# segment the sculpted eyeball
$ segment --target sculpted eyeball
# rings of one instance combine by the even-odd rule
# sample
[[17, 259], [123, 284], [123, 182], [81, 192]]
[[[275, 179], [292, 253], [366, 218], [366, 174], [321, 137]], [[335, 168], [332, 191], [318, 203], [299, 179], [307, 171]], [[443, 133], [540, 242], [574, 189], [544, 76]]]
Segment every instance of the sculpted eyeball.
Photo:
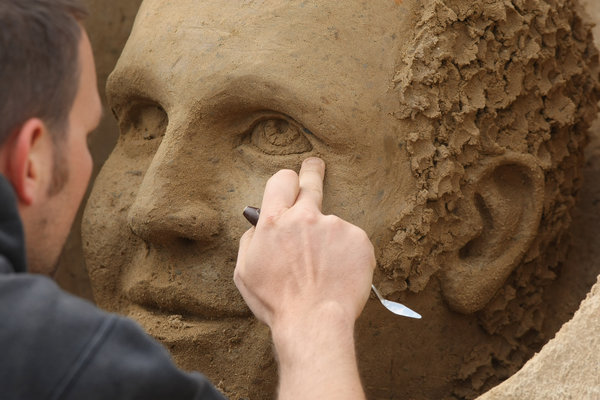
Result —
[[261, 120], [251, 129], [250, 138], [250, 142], [260, 150], [267, 154], [276, 155], [300, 154], [310, 152], [313, 148], [309, 140], [306, 138], [304, 130], [294, 122], [286, 119], [278, 118], [268, 118], [270, 119]]

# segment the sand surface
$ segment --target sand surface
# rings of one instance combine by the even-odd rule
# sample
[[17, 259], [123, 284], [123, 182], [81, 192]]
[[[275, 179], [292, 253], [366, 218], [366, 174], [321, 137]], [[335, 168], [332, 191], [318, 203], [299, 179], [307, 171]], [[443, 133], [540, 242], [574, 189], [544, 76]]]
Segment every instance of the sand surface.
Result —
[[[574, 316], [569, 322], [565, 323], [555, 337], [519, 371], [509, 379], [480, 397], [480, 400], [555, 399], [600, 399], [600, 336], [598, 332], [598, 319], [600, 315], [600, 274], [598, 280], [579, 307]], [[585, 183], [575, 214], [574, 224], [571, 230], [572, 240], [568, 258], [561, 275], [554, 286], [554, 294], [559, 296], [565, 293], [571, 293], [571, 302], [575, 302], [599, 271], [600, 248], [598, 239], [600, 232], [600, 121], [596, 121], [591, 130], [591, 141], [586, 153]], [[593, 21], [600, 22], [600, 2], [593, 0], [583, 0], [587, 14]], [[562, 316], [569, 315], [572, 305], [567, 303], [556, 305], [556, 312]], [[600, 24], [594, 30], [596, 44], [600, 46]], [[556, 326], [550, 326], [549, 330], [554, 330]], [[583, 279], [573, 279], [573, 275]]]
[[[567, 259], [560, 276], [553, 286], [553, 290], [556, 295], [560, 293], [571, 293], [571, 300], [557, 306], [556, 312], [566, 316], [573, 312], [573, 306], [581, 301], [595, 282], [600, 270], [600, 120], [597, 119], [590, 130], [590, 142], [586, 150], [586, 162], [584, 170], [584, 181], [573, 216], [573, 223], [570, 231], [571, 243]], [[600, 2], [593, 0], [584, 0], [583, 3], [586, 8], [588, 17], [597, 24], [600, 24]], [[600, 48], [600, 25], [595, 25], [594, 32], [596, 46]], [[556, 326], [548, 326], [550, 331], [555, 330]]]
[[[543, 328], [550, 336], [557, 331], [562, 323], [569, 320], [594, 283], [600, 271], [600, 178], [600, 122], [596, 122], [591, 131], [591, 141], [586, 152], [586, 165], [584, 171], [584, 181], [573, 216], [573, 223], [570, 230], [571, 244], [566, 261], [562, 267], [560, 276], [544, 294], [552, 298], [556, 296], [566, 299], [561, 303], [552, 305], [557, 316]], [[119, 6], [106, 7], [106, 2], [89, 0], [93, 15], [87, 24], [96, 54], [99, 72], [100, 87], [104, 89], [104, 83], [116, 60], [126, 37], [134, 14], [140, 1], [114, 2]], [[65, 288], [84, 297], [91, 298], [91, 294], [81, 255], [78, 222], [63, 257], [58, 279]], [[108, 111], [103, 124], [94, 139], [93, 148], [96, 164], [101, 165], [113, 144], [116, 136], [116, 124], [112, 121], [112, 117]], [[588, 12], [596, 21], [600, 21], [600, 2], [593, 0], [586, 0]], [[596, 42], [600, 44], [600, 27], [596, 27]]]

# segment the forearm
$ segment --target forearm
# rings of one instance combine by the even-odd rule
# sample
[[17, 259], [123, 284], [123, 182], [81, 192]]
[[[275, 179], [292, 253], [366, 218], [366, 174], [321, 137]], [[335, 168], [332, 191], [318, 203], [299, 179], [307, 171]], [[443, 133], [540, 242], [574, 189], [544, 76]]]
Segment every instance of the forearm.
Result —
[[356, 362], [354, 336], [354, 321], [342, 317], [333, 309], [316, 310], [311, 314], [308, 320], [286, 321], [273, 329], [273, 336], [279, 363], [279, 400], [314, 399], [365, 399], [360, 380]]

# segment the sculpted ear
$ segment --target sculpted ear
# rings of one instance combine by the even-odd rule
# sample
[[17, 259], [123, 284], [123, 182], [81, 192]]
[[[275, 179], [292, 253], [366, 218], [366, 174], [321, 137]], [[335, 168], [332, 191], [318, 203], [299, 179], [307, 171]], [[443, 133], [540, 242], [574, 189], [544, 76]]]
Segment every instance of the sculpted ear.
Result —
[[483, 308], [503, 285], [514, 268], [518, 266], [537, 234], [543, 208], [544, 190], [544, 174], [532, 155], [504, 155], [490, 159], [472, 178], [464, 189], [463, 222], [476, 227], [465, 244], [456, 251], [442, 270], [441, 282], [444, 297], [454, 310], [464, 313], [472, 313]]

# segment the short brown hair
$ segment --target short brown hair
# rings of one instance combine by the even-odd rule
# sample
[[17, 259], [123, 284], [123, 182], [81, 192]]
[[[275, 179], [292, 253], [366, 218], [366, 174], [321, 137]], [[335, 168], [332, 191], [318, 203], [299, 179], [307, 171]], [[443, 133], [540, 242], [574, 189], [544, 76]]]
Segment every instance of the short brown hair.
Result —
[[78, 48], [82, 33], [79, 21], [87, 15], [87, 10], [80, 0], [1, 0], [0, 8], [0, 146], [4, 144], [10, 135], [29, 119], [36, 117], [45, 122], [50, 130], [54, 144], [54, 172], [50, 192], [58, 192], [66, 179], [66, 172], [60, 156], [60, 145], [68, 128], [68, 119], [78, 88], [80, 73], [78, 58]]

